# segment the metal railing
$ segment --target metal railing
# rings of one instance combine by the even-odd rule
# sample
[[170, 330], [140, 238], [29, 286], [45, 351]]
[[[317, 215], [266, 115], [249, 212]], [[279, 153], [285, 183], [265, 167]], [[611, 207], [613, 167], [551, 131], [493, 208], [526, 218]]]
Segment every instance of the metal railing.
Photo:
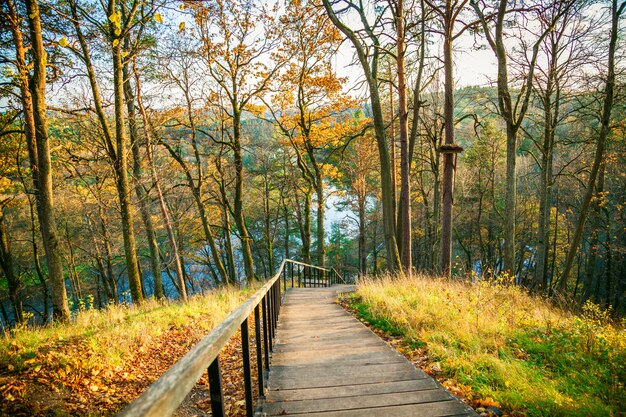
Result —
[[[286, 291], [290, 278], [292, 287], [317, 287], [328, 286], [345, 281], [334, 268], [323, 268], [287, 259], [282, 261], [277, 273], [272, 277], [257, 291], [234, 311], [167, 371], [143, 393], [120, 413], [119, 417], [152, 416], [169, 416], [175, 411], [195, 385], [204, 372], [208, 372], [209, 385], [212, 413], [214, 417], [225, 416], [219, 354], [236, 332], [241, 330], [246, 412], [247, 416], [254, 416], [248, 318], [254, 312], [256, 350], [259, 396], [263, 396], [265, 383], [264, 372], [269, 371], [271, 354], [282, 300], [281, 293]], [[281, 291], [281, 276], [283, 281], [283, 291]]]
[[292, 288], [297, 287], [301, 288], [314, 287], [325, 287], [336, 284], [345, 282], [342, 276], [337, 272], [335, 268], [324, 268], [307, 264], [301, 262], [290, 260], [286, 260], [289, 266], [285, 265], [282, 272], [283, 278], [283, 289], [286, 291], [290, 283]]

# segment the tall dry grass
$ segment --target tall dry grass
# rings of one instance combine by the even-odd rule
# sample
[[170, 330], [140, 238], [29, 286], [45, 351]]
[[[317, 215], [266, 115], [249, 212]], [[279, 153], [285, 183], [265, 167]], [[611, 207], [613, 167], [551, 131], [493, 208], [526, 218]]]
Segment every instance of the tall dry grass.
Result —
[[623, 323], [611, 322], [608, 313], [590, 302], [580, 315], [554, 307], [549, 301], [529, 294], [518, 287], [510, 285], [506, 277], [493, 281], [463, 282], [417, 275], [410, 278], [390, 276], [362, 279], [351, 301], [358, 312], [374, 325], [403, 336], [410, 344], [426, 347], [432, 360], [439, 362], [446, 373], [472, 388], [481, 395], [491, 397], [501, 402], [508, 412], [534, 416], [577, 415], [583, 416], [623, 415], [626, 405], [626, 333]]

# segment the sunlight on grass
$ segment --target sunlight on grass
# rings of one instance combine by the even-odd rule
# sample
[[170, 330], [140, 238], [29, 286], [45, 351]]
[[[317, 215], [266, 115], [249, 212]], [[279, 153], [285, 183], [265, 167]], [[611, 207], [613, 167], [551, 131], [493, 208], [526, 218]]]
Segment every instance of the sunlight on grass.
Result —
[[413, 278], [399, 278], [367, 279], [360, 282], [357, 292], [352, 296], [352, 305], [363, 318], [385, 331], [402, 336], [415, 347], [425, 345], [432, 361], [440, 362], [445, 372], [484, 397], [491, 397], [511, 414], [532, 416], [614, 416], [626, 408], [626, 332], [623, 324], [611, 323], [607, 314], [594, 304], [588, 303], [580, 316], [555, 308], [544, 300], [529, 295], [517, 287], [508, 285], [503, 281], [466, 283], [418, 276]]
[[96, 365], [100, 367], [118, 366], [122, 364], [126, 356], [148, 344], [152, 339], [161, 335], [171, 329], [192, 323], [195, 329], [207, 333], [251, 294], [252, 289], [223, 288], [209, 292], [203, 296], [193, 296], [185, 303], [176, 302], [163, 304], [153, 300], [147, 301], [140, 306], [112, 305], [104, 310], [88, 310], [79, 312], [70, 324], [63, 325], [59, 324], [36, 328], [22, 327], [7, 332], [0, 340], [0, 364], [5, 364], [11, 369], [28, 365], [28, 360], [43, 355], [49, 350], [53, 355], [50, 359], [63, 361], [63, 346], [79, 344], [88, 347], [90, 363], [84, 365], [88, 369]]

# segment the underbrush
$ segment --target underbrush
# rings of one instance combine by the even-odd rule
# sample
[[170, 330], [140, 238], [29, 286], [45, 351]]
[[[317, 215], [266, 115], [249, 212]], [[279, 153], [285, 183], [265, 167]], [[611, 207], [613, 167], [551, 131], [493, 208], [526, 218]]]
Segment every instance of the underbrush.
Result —
[[465, 283], [419, 276], [412, 278], [367, 279], [360, 282], [357, 292], [352, 295], [351, 306], [363, 320], [392, 335], [401, 336], [410, 348], [426, 350], [430, 363], [436, 363], [443, 373], [464, 385], [483, 398], [493, 398], [509, 415], [530, 416], [611, 416], [626, 415], [626, 337], [625, 322], [617, 323], [611, 321], [607, 313], [592, 303], [586, 303], [580, 316], [556, 308], [543, 299], [529, 295], [519, 288], [500, 282], [484, 282]]
[[21, 415], [48, 415], [51, 411], [55, 415], [99, 415], [111, 413], [135, 397], [246, 299], [255, 288], [222, 288], [200, 296], [191, 297], [187, 302], [160, 303], [156, 301], [147, 301], [139, 306], [113, 305], [104, 310], [87, 310], [79, 312], [71, 323], [50, 325], [42, 327], [18, 327], [0, 337], [0, 414]]

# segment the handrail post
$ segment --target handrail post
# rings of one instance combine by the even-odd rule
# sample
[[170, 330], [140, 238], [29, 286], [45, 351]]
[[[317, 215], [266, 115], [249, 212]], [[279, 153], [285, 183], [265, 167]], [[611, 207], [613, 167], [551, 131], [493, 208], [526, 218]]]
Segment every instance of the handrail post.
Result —
[[287, 289], [287, 281], [286, 283], [287, 275], [286, 264], [283, 264], [283, 272], [282, 270], [283, 276], [283, 287], [285, 293]]
[[268, 311], [267, 303], [268, 297], [267, 292], [262, 300], [263, 329], [264, 336], [265, 366], [268, 371], [269, 369], [269, 354], [272, 346], [271, 343], [271, 336], [269, 328]]
[[298, 274], [298, 287], [300, 288], [302, 287], [301, 278], [301, 269], [302, 269], [300, 265], [298, 265], [297, 276]]
[[290, 267], [291, 283], [292, 288], [294, 288], [294, 264], [292, 263], [290, 263]]
[[260, 316], [259, 305], [257, 305], [254, 310], [255, 328], [255, 333], [257, 368], [258, 383], [259, 393], [259, 397], [264, 396], [263, 366], [262, 346], [261, 339], [261, 325]]
[[248, 317], [241, 323], [241, 334], [242, 356], [244, 376], [244, 380], [246, 413], [247, 417], [253, 417], [252, 383], [251, 375], [250, 362], [249, 339]]
[[270, 351], [273, 351], [274, 327], [273, 312], [274, 305], [274, 301], [273, 284], [267, 293], [268, 297], [267, 301], [268, 315], [269, 340], [270, 346]]
[[219, 362], [219, 355], [213, 361], [208, 368], [209, 387], [210, 393], [212, 416], [221, 417], [225, 416], [224, 410], [221, 372]]

